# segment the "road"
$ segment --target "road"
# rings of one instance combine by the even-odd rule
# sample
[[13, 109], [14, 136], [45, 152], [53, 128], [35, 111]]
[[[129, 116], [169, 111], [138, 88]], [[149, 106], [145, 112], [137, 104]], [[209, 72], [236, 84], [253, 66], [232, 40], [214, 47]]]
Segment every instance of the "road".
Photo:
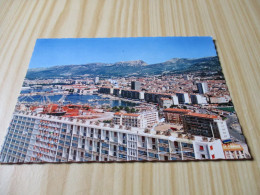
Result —
[[240, 127], [240, 124], [239, 124], [237, 116], [234, 114], [229, 116], [228, 116], [226, 121], [229, 132], [231, 136], [232, 137], [242, 142], [245, 142], [245, 138], [242, 134], [242, 131]]

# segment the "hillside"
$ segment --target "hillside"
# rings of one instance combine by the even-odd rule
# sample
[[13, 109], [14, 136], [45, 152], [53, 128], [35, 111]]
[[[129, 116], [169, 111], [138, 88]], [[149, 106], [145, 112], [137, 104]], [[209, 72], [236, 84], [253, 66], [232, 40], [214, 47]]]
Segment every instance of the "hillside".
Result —
[[109, 77], [113, 76], [116, 77], [125, 77], [133, 75], [137, 76], [152, 75], [156, 75], [161, 74], [165, 72], [172, 73], [188, 73], [198, 71], [221, 71], [221, 67], [219, 62], [218, 57], [209, 57], [205, 58], [192, 59], [180, 58], [174, 58], [169, 60], [165, 62], [154, 64], [148, 64], [141, 60], [123, 62], [111, 63], [93, 63], [81, 65], [64, 65], [56, 66], [45, 68], [41, 68], [29, 69], [27, 73], [26, 78], [31, 79], [39, 79], [56, 78], [60, 77], [67, 78], [73, 76], [81, 76], [86, 74], [94, 76]]

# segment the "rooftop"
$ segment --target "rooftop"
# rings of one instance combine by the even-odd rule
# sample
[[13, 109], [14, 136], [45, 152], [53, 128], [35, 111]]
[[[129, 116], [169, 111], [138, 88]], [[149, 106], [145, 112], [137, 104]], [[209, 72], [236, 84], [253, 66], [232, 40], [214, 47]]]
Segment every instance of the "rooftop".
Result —
[[176, 112], [187, 112], [188, 113], [193, 111], [186, 109], [170, 108], [166, 108], [168, 109], [164, 109], [163, 111]]
[[213, 115], [204, 114], [196, 113], [188, 113], [187, 115], [196, 117], [205, 118], [217, 119], [218, 117], [219, 116]]
[[243, 147], [239, 144], [232, 143], [230, 144], [222, 144], [223, 150], [224, 151], [241, 151], [242, 150], [243, 152]]
[[140, 114], [126, 113], [117, 112], [113, 115], [117, 115], [130, 116], [136, 117], [140, 116]]

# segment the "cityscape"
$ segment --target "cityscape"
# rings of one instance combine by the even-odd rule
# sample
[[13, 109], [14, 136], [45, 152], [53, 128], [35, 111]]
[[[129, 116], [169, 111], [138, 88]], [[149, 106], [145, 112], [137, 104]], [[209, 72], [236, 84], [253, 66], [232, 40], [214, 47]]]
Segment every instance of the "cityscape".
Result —
[[[252, 159], [236, 113], [217, 55], [213, 56], [183, 57], [174, 57], [152, 63], [148, 63], [143, 56], [132, 56], [132, 60], [109, 62], [66, 65], [62, 64], [43, 67], [29, 67], [4, 142], [1, 147], [0, 163], [37, 163], [48, 162], [131, 161], [171, 161]], [[163, 40], [176, 41], [176, 39], [166, 38], [161, 38], [157, 41]], [[213, 41], [210, 37], [209, 42], [214, 45]], [[120, 41], [126, 41], [122, 37]], [[195, 44], [191, 40], [189, 44]]]

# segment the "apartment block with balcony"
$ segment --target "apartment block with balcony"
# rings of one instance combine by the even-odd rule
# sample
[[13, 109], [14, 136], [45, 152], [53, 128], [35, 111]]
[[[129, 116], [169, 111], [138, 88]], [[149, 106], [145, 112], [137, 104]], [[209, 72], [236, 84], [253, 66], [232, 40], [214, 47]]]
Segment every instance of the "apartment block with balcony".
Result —
[[130, 99], [143, 100], [144, 98], [144, 93], [143, 91], [131, 90], [121, 90], [121, 97]]
[[[200, 137], [193, 139], [189, 139], [175, 135], [158, 135], [146, 132], [144, 128], [129, 127], [122, 125], [101, 123], [92, 121], [52, 116], [27, 113], [16, 113], [13, 118], [0, 155], [1, 162], [9, 163], [22, 162], [65, 162], [70, 161], [74, 162], [97, 161], [106, 161], [157, 160], [186, 160], [201, 159], [203, 156], [197, 154], [201, 151], [197, 149], [201, 143], [210, 148], [202, 152], [205, 152], [205, 158], [211, 158], [212, 152], [224, 153], [219, 139], [203, 141]], [[16, 130], [20, 130], [18, 143], [15, 142], [13, 146], [9, 145], [18, 139], [13, 135]], [[25, 139], [22, 144], [22, 135], [25, 135]], [[220, 158], [215, 154], [214, 159]], [[214, 144], [213, 150], [209, 147]], [[21, 128], [21, 123], [24, 126]]]
[[183, 121], [184, 131], [191, 134], [196, 135], [208, 137], [217, 138], [224, 140], [226, 139], [230, 139], [230, 137], [226, 122], [219, 117], [219, 116], [203, 114], [195, 113], [189, 113], [184, 115], [183, 116]]
[[114, 114], [113, 121], [114, 124], [126, 126], [143, 128], [150, 127], [151, 127], [159, 122], [158, 112], [154, 111], [146, 111], [148, 112], [136, 113], [124, 113], [118, 112]]
[[170, 108], [166, 108], [168, 109], [164, 109], [163, 111], [166, 122], [178, 124], [182, 124], [182, 121], [183, 115], [187, 114], [193, 111], [186, 109]]

